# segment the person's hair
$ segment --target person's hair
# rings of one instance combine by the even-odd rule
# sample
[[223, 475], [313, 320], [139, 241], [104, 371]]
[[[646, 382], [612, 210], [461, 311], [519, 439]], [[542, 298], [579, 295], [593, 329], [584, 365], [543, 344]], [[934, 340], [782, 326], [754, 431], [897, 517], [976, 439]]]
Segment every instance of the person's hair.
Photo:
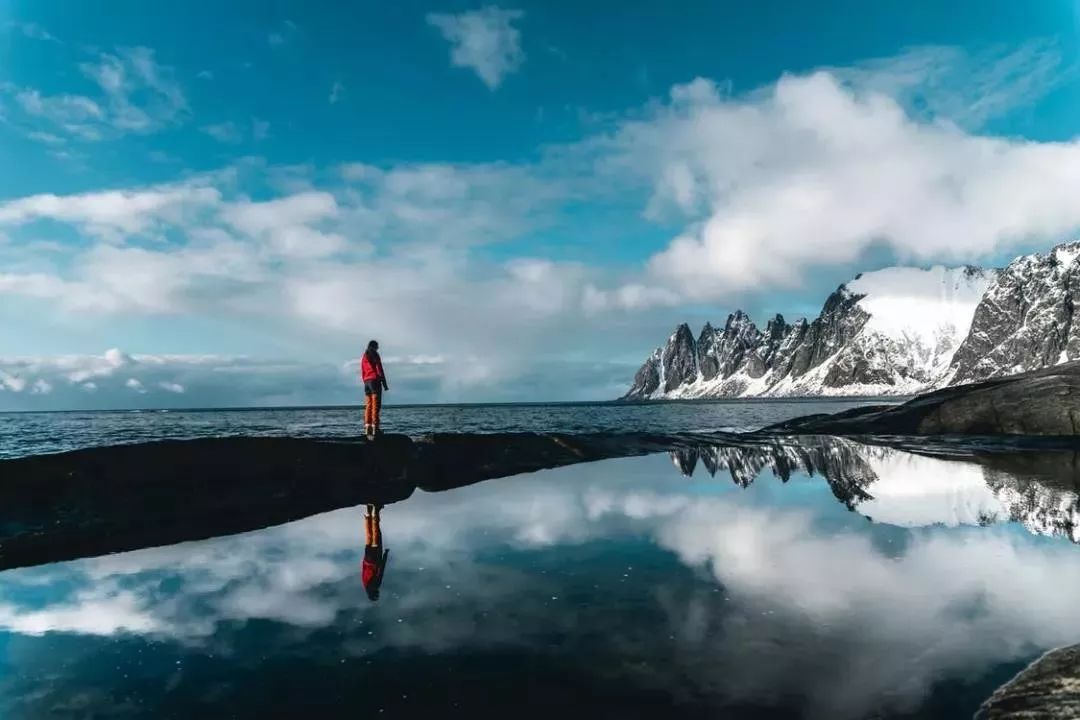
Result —
[[367, 351], [377, 351], [379, 346], [377, 340], [370, 340], [367, 346]]

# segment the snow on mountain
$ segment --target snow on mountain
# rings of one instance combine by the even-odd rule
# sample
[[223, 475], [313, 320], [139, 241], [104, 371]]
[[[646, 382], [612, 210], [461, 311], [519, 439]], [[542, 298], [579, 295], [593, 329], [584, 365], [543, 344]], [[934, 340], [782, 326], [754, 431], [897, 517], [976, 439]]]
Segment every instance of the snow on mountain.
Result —
[[862, 274], [830, 295], [817, 319], [789, 324], [779, 314], [769, 321], [762, 332], [742, 310], [730, 315], [722, 330], [707, 324], [696, 340], [687, 325], [681, 325], [663, 347], [657, 349], [638, 372], [626, 399], [820, 395], [901, 395], [917, 392], [935, 384], [948, 373], [953, 355], [967, 334], [981, 297], [997, 272], [970, 267], [948, 268], [938, 266], [928, 269], [896, 267]]
[[909, 347], [919, 360], [925, 373], [935, 375], [946, 368], [954, 351], [968, 334], [975, 310], [994, 274], [972, 268], [949, 269], [936, 266], [928, 270], [902, 267], [895, 267], [861, 275], [848, 285], [849, 291], [863, 296], [857, 305], [870, 315], [862, 333], [878, 335]]
[[1015, 260], [1002, 271], [990, 287], [973, 315], [970, 331], [953, 358], [948, 382], [957, 383], [986, 379], [1049, 366], [1080, 358], [1080, 322], [1074, 321], [1074, 312], [1080, 299], [1080, 243], [1067, 243], [1046, 253], [1023, 256]]

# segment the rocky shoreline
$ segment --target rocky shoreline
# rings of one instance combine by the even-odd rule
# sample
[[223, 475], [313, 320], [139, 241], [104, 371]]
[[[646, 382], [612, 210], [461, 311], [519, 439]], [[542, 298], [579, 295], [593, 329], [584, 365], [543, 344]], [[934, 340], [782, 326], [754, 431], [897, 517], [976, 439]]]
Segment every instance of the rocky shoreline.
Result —
[[432, 435], [417, 439], [396, 435], [381, 436], [375, 442], [245, 437], [166, 441], [95, 448], [0, 461], [0, 570], [194, 540], [264, 528], [335, 509], [366, 503], [388, 504], [408, 498], [415, 490], [440, 491], [494, 478], [589, 461], [662, 452], [696, 440], [641, 434], [547, 435], [518, 433], [485, 435]]
[[863, 407], [831, 415], [813, 415], [794, 419], [766, 428], [764, 433], [853, 435], [884, 434], [917, 436], [964, 435], [1080, 436], [1080, 360], [1052, 367], [984, 382], [952, 387], [921, 395], [901, 405]]
[[[767, 444], [783, 436], [823, 435], [861, 438], [929, 454], [973, 453], [972, 444], [1007, 449], [1019, 445], [1076, 449], [1080, 427], [1080, 361], [1008, 378], [936, 391], [899, 406], [867, 407], [836, 414], [802, 417], [753, 433], [738, 435], [723, 433], [664, 435], [636, 433], [550, 434], [436, 434], [417, 439], [389, 434], [374, 442], [281, 438], [215, 438], [112, 446], [0, 461], [0, 506], [5, 507], [0, 529], [0, 570], [253, 530], [352, 505], [401, 501], [416, 490], [441, 491], [485, 480], [583, 462], [720, 445], [732, 447]], [[1054, 465], [1077, 464], [1075, 452], [1059, 456]]]
[[1013, 679], [996, 690], [975, 715], [975, 720], [1072, 720], [1080, 716], [1080, 644], [1050, 651], [1027, 667]]

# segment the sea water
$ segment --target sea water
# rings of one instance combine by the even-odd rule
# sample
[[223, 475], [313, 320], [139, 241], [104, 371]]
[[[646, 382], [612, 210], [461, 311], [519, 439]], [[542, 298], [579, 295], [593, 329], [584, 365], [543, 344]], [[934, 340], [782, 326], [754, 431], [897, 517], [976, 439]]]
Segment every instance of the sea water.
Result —
[[[741, 400], [716, 402], [519, 404], [515, 405], [450, 405], [385, 407], [382, 416], [384, 431], [414, 435], [435, 432], [557, 432], [638, 431], [671, 432], [726, 430], [752, 430], [800, 415], [839, 411], [862, 404], [897, 400], [823, 400]], [[0, 458], [112, 444], [171, 439], [230, 436], [358, 437], [363, 431], [362, 407], [222, 410], [142, 411], [34, 413], [0, 413]]]

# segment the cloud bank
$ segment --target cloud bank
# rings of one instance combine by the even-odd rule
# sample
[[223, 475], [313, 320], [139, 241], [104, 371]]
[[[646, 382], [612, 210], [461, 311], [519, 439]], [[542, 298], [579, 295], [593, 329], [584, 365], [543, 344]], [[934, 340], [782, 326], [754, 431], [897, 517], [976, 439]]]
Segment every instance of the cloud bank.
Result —
[[[1035, 42], [1011, 53], [995, 50], [980, 60], [946, 48], [919, 48], [899, 57], [785, 77], [748, 93], [732, 95], [717, 81], [701, 78], [671, 88], [666, 97], [599, 121], [582, 141], [546, 149], [536, 160], [511, 163], [354, 163], [278, 166], [251, 157], [203, 174], [184, 173], [168, 183], [0, 199], [0, 295], [39, 308], [60, 325], [101, 318], [210, 317], [244, 326], [255, 317], [295, 347], [321, 347], [323, 362], [340, 366], [373, 336], [396, 354], [453, 357], [439, 386], [441, 399], [492, 399], [498, 386], [528, 393], [532, 399], [553, 398], [551, 387], [523, 385], [534, 369], [561, 362], [637, 360], [671, 325], [673, 308], [716, 302], [720, 317], [752, 294], [798, 288], [819, 270], [858, 265], [874, 252], [901, 263], [965, 263], [1044, 246], [1080, 228], [1080, 141], [1040, 142], [993, 136], [981, 124], [1048, 91], [1066, 71], [1054, 45]], [[83, 69], [101, 89], [101, 96], [26, 96], [35, 112], [57, 114], [59, 138], [79, 127], [145, 132], [183, 117], [187, 101], [149, 51], [137, 49], [103, 56]], [[455, 43], [456, 62], [474, 69], [493, 87], [521, 62], [516, 11], [491, 9], [428, 19]], [[583, 206], [634, 228], [644, 223], [658, 240], [644, 262], [605, 266], [584, 251], [594, 240], [578, 221]], [[970, 114], [947, 92], [972, 61], [983, 105]], [[608, 397], [597, 387], [561, 391], [556, 397]], [[128, 100], [137, 90], [158, 98], [137, 113]], [[619, 233], [608, 242], [607, 251], [621, 253]], [[227, 142], [238, 126], [214, 129]]]

